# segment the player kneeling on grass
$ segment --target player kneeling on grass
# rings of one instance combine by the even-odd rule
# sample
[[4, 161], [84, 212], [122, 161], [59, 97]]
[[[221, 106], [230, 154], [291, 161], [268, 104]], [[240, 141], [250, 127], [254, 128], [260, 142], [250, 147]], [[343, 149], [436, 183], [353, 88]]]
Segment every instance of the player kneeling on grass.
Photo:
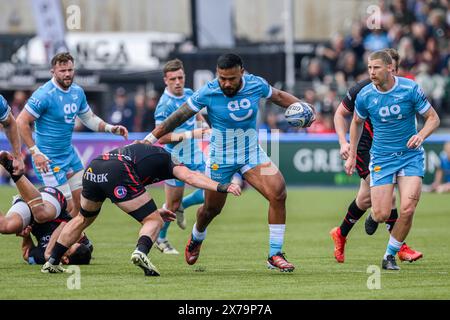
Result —
[[158, 209], [154, 201], [146, 191], [144, 186], [168, 179], [178, 179], [195, 187], [225, 193], [231, 193], [239, 197], [241, 191], [240, 187], [231, 183], [221, 184], [210, 179], [201, 173], [190, 170], [181, 164], [177, 164], [172, 161], [170, 154], [162, 148], [143, 144], [133, 144], [115, 149], [92, 160], [85, 171], [83, 177], [80, 214], [70, 221], [61, 233], [46, 264], [40, 270], [45, 273], [58, 273], [66, 271], [60, 264], [61, 258], [68, 249], [82, 233], [96, 218], [104, 201], [108, 198], [122, 210], [142, 224], [136, 248], [131, 256], [132, 263], [144, 270], [145, 276], [159, 276], [159, 272], [147, 256], [162, 226], [164, 221], [173, 221], [177, 217], [174, 213], [165, 209]]
[[[58, 189], [51, 187], [43, 187], [39, 189], [45, 208], [54, 214], [54, 219], [39, 224], [34, 218], [31, 210], [28, 204], [18, 196], [14, 198], [12, 206], [4, 217], [1, 213], [0, 216], [0, 234], [14, 234], [23, 237], [22, 248], [23, 259], [30, 264], [44, 264], [49, 257], [55, 243], [62, 229], [71, 218], [67, 211], [67, 202], [63, 195]], [[71, 246], [64, 255], [61, 260], [63, 264], [89, 264], [93, 248], [88, 239], [83, 235], [77, 239], [78, 241]], [[37, 247], [34, 243], [30, 233], [37, 239]]]

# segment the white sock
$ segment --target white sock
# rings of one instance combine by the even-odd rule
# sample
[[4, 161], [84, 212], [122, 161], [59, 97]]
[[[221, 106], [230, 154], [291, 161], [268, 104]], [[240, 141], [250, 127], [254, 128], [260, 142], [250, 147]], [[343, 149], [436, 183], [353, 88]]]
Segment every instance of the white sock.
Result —
[[196, 241], [203, 241], [205, 239], [207, 232], [207, 231], [206, 228], [204, 232], [199, 232], [196, 227], [196, 223], [195, 223], [192, 230], [193, 239]]

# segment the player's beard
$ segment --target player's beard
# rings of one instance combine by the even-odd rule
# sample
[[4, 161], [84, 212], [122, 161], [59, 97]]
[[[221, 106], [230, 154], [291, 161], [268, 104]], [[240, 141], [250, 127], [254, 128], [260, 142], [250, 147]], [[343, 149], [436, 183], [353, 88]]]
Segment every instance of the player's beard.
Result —
[[[60, 79], [56, 78], [56, 82], [65, 90], [66, 90], [72, 85], [73, 81], [73, 77], [71, 78]], [[67, 82], [65, 81], [69, 80], [71, 81]]]
[[222, 91], [227, 97], [231, 97], [235, 96], [240, 89], [242, 85], [242, 79], [241, 77], [239, 84], [236, 88], [233, 89], [229, 88], [225, 88], [220, 85], [220, 82], [219, 85]]

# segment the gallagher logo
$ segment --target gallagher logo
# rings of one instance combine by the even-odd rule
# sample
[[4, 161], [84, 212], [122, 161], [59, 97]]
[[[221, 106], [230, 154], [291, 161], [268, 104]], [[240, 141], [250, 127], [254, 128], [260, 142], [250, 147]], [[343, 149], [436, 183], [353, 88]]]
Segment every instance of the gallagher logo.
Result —
[[123, 199], [127, 195], [127, 191], [125, 187], [123, 186], [117, 186], [116, 188], [115, 186], [114, 193], [115, 197], [119, 199]]

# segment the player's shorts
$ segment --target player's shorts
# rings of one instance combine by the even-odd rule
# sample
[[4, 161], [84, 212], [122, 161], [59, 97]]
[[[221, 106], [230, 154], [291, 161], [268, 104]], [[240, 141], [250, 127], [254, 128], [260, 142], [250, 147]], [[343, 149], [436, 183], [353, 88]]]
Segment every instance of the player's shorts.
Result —
[[212, 156], [207, 160], [206, 165], [205, 174], [212, 179], [220, 183], [230, 183], [235, 173], [239, 173], [243, 176], [248, 171], [259, 165], [266, 163], [271, 162], [271, 160], [267, 155], [265, 151], [258, 145], [258, 151], [252, 157], [250, 156], [242, 163], [238, 162], [233, 164], [224, 163], [223, 159], [216, 159]]
[[[200, 163], [202, 164], [185, 164], [186, 167], [191, 170], [203, 173], [205, 172], [205, 163]], [[177, 179], [167, 179], [169, 180], [165, 180], [165, 184], [166, 184], [172, 187], [184, 187], [185, 185], [185, 183], [184, 182]]]
[[68, 175], [84, 170], [83, 165], [79, 157], [76, 152], [72, 152], [70, 156], [64, 159], [54, 159], [50, 158], [51, 162], [49, 163], [50, 169], [47, 173], [41, 173], [37, 170], [33, 160], [33, 167], [39, 180], [46, 186], [51, 186], [56, 187], [64, 184], [68, 182], [67, 174]]
[[368, 150], [358, 150], [357, 153], [356, 162], [356, 166], [357, 172], [361, 179], [366, 179], [370, 172], [369, 168], [370, 158], [370, 151]]
[[425, 170], [424, 151], [420, 152], [400, 152], [382, 156], [377, 156], [371, 155], [371, 160], [369, 165], [371, 178], [370, 185], [371, 187], [389, 184], [396, 184], [398, 176], [415, 176], [424, 177]]
[[110, 199], [112, 203], [117, 203], [127, 201], [137, 197], [145, 192], [145, 187], [141, 182], [134, 169], [128, 162], [122, 161], [115, 159], [104, 160], [100, 159], [94, 159], [84, 172], [82, 184], [83, 184], [82, 194], [84, 198], [96, 202], [103, 202], [106, 198]]

